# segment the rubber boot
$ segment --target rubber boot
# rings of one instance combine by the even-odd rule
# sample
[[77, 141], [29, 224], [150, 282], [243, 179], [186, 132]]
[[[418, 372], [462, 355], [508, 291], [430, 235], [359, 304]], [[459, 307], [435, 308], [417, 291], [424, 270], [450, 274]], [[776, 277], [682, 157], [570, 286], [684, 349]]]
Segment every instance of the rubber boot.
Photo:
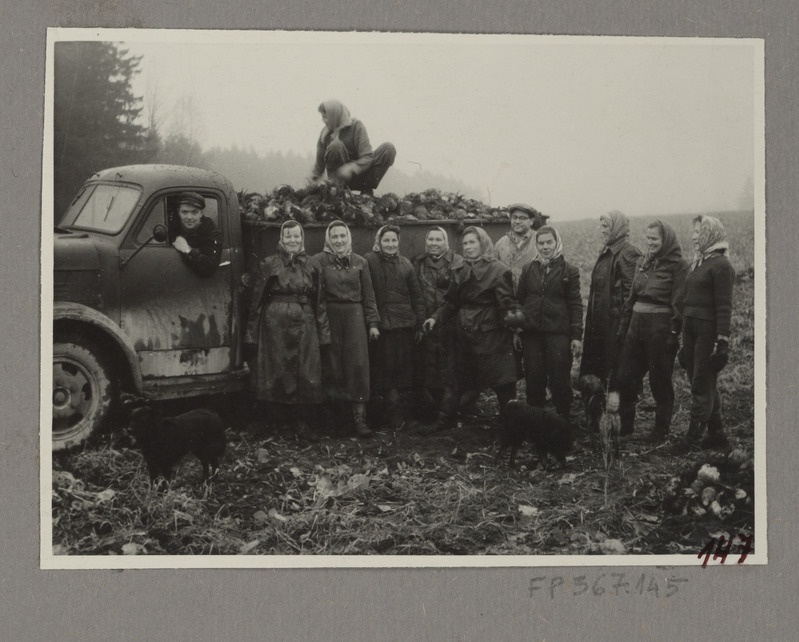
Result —
[[655, 426], [653, 432], [647, 437], [647, 442], [655, 444], [662, 443], [668, 438], [673, 410], [672, 406], [657, 406], [655, 412]]
[[621, 424], [620, 433], [621, 436], [631, 435], [634, 431], [634, 426], [636, 409], [636, 405], [634, 401], [622, 401], [619, 408], [620, 426]]
[[476, 407], [476, 403], [480, 394], [480, 390], [467, 390], [460, 395], [458, 406], [461, 413], [476, 416], [478, 412]]
[[708, 435], [701, 442], [701, 448], [705, 450], [724, 450], [729, 449], [730, 445], [729, 441], [723, 430], [723, 424], [719, 415], [711, 415], [708, 425]]
[[297, 436], [310, 442], [314, 443], [320, 441], [319, 435], [311, 428], [309, 423], [310, 413], [307, 407], [301, 405], [296, 407], [295, 412], [295, 428]]
[[360, 437], [365, 438], [372, 436], [372, 432], [366, 424], [366, 410], [365, 403], [361, 402], [354, 402], [352, 405], [352, 409], [354, 424], [355, 434]]
[[705, 428], [704, 422], [691, 419], [689, 427], [685, 435], [676, 442], [669, 451], [670, 454], [681, 455], [685, 454], [691, 450], [697, 448]]
[[384, 413], [386, 425], [392, 430], [396, 430], [400, 428], [404, 421], [401, 399], [398, 389], [393, 388], [388, 390], [385, 396], [385, 409]]
[[446, 387], [443, 392], [436, 420], [431, 424], [420, 428], [418, 432], [423, 435], [427, 435], [452, 428], [455, 424], [455, 417], [457, 413], [458, 403], [460, 398], [452, 388]]

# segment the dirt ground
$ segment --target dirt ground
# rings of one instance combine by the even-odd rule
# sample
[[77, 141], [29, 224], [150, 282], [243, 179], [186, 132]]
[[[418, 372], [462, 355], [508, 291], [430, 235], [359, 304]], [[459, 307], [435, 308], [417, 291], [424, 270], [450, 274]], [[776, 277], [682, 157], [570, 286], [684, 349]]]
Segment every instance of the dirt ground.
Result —
[[[725, 453], [696, 452], [684, 457], [673, 456], [643, 441], [652, 424], [654, 407], [648, 394], [640, 402], [636, 433], [623, 441], [621, 460], [610, 466], [605, 496], [605, 466], [582, 427], [565, 469], [552, 460], [545, 471], [527, 445], [519, 454], [516, 470], [510, 469], [506, 458], [495, 462], [495, 397], [482, 395], [472, 416], [466, 416], [455, 429], [425, 437], [411, 423], [393, 431], [385, 429], [365, 440], [343, 435], [325, 436], [317, 444], [296, 437], [291, 428], [251, 415], [245, 426], [228, 430], [228, 446], [221, 472], [208, 489], [202, 488], [200, 467], [194, 458], [185, 459], [171, 488], [164, 493], [151, 490], [141, 455], [118, 432], [101, 438], [103, 443], [76, 453], [57, 456], [54, 463], [54, 552], [69, 554], [346, 554], [350, 555], [621, 554], [697, 554], [712, 536], [753, 533], [753, 506], [739, 502], [731, 516], [697, 515], [698, 499], [680, 500], [702, 464], [715, 465], [730, 496], [738, 488], [753, 497], [751, 465], [739, 458], [752, 452], [751, 424], [731, 425], [731, 437], [740, 450], [733, 462]], [[578, 426], [585, 426], [578, 400], [573, 407]], [[677, 408], [675, 426], [679, 426], [686, 411], [683, 403]]]

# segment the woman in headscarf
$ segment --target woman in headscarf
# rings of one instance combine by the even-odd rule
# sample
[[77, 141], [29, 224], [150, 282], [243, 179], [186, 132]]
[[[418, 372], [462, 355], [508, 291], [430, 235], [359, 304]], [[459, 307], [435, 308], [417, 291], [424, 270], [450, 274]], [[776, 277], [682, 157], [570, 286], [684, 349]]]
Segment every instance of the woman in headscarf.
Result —
[[629, 221], [626, 215], [616, 210], [600, 216], [599, 229], [604, 245], [592, 272], [586, 315], [582, 357], [580, 365], [580, 375], [596, 375], [607, 390], [609, 385], [614, 388], [618, 357], [618, 346], [617, 339], [623, 306], [628, 297], [635, 272], [637, 262], [642, 254], [629, 240]]
[[370, 345], [370, 376], [372, 393], [383, 395], [384, 403], [383, 414], [392, 428], [398, 428], [405, 420], [401, 395], [411, 388], [413, 381], [413, 365], [414, 337], [425, 319], [421, 290], [411, 262], [399, 253], [400, 239], [400, 228], [395, 225], [384, 225], [376, 232], [373, 250], [365, 255], [370, 270], [380, 321], [380, 337]]
[[700, 442], [703, 449], [726, 449], [730, 444], [724, 433], [720, 397], [717, 385], [718, 372], [727, 364], [730, 334], [735, 272], [728, 258], [729, 247], [725, 227], [716, 217], [700, 216], [693, 219], [694, 226], [692, 238], [695, 252], [694, 260], [685, 282], [685, 295], [681, 302], [683, 315], [682, 348], [678, 356], [690, 379], [692, 398], [689, 428], [684, 439], [676, 445], [676, 451], [685, 451], [697, 445], [707, 429], [708, 435]]
[[396, 152], [394, 145], [390, 142], [382, 143], [373, 152], [366, 129], [361, 121], [351, 117], [348, 109], [339, 100], [328, 100], [321, 103], [318, 109], [325, 125], [321, 132], [317, 143], [316, 160], [310, 178], [312, 182], [318, 182], [326, 171], [329, 180], [344, 184], [351, 189], [370, 194], [376, 189], [386, 172], [394, 163]]
[[569, 420], [572, 399], [571, 374], [572, 359], [580, 356], [583, 306], [580, 291], [580, 271], [564, 259], [560, 233], [553, 226], [543, 226], [535, 234], [537, 257], [522, 269], [516, 294], [524, 316], [521, 337], [527, 400], [530, 406], [543, 407], [546, 402], [546, 389], [549, 384], [556, 413]]
[[646, 228], [647, 253], [639, 260], [628, 299], [625, 304], [618, 337], [622, 344], [617, 381], [620, 403], [621, 435], [629, 435], [634, 429], [636, 396], [644, 376], [648, 371], [650, 386], [656, 405], [654, 430], [649, 440], [658, 444], [666, 439], [670, 430], [674, 399], [672, 379], [674, 359], [679, 346], [679, 335], [682, 323], [679, 301], [688, 269], [673, 227], [657, 219]]
[[[430, 333], [436, 325], [454, 321], [455, 328], [458, 382], [459, 390], [492, 388], [496, 393], [501, 413], [507, 401], [514, 398], [517, 378], [512, 333], [504, 324], [503, 318], [507, 312], [519, 308], [514, 296], [510, 269], [496, 259], [491, 239], [482, 228], [471, 226], [464, 230], [462, 240], [464, 262], [462, 266], [452, 270], [452, 281], [439, 309], [424, 322], [423, 330]], [[450, 428], [455, 418], [458, 397], [454, 395], [452, 403], [440, 409], [438, 419], [425, 433]]]
[[[452, 405], [457, 390], [455, 358], [455, 335], [451, 324], [441, 324], [428, 334], [420, 333], [417, 338], [415, 386], [418, 398], [416, 406], [420, 416], [426, 416], [440, 407]], [[444, 304], [444, 297], [453, 279], [454, 272], [463, 266], [463, 257], [450, 249], [446, 230], [440, 226], [430, 227], [425, 240], [425, 253], [416, 257], [413, 262], [421, 289], [424, 303], [425, 318], [432, 316]]]
[[372, 434], [366, 423], [365, 405], [370, 395], [368, 340], [376, 341], [380, 335], [378, 328], [380, 320], [376, 305], [374, 292], [368, 264], [362, 256], [353, 253], [350, 230], [344, 222], [338, 220], [330, 223], [326, 230], [324, 250], [313, 257], [321, 270], [326, 295], [331, 341], [323, 356], [323, 374], [324, 388], [330, 401], [351, 407], [356, 435], [366, 438]]
[[318, 267], [306, 254], [304, 246], [304, 229], [295, 221], [286, 221], [281, 227], [277, 253], [260, 260], [253, 292], [248, 325], [245, 342], [258, 345], [252, 373], [255, 393], [259, 400], [293, 406], [298, 435], [312, 440], [317, 438], [309, 426], [309, 413], [324, 400], [321, 365], [320, 346], [330, 343], [330, 335], [325, 298]]

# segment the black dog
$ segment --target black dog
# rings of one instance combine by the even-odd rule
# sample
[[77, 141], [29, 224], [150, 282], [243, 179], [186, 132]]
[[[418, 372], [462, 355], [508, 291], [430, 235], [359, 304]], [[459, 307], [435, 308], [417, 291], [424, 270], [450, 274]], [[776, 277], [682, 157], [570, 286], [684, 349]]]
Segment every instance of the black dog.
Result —
[[207, 481], [210, 475], [216, 475], [219, 467], [219, 460], [225, 452], [226, 443], [224, 426], [220, 417], [216, 412], [206, 409], [196, 409], [174, 417], [162, 417], [152, 409], [147, 400], [131, 395], [125, 394], [121, 396], [123, 406], [130, 408], [130, 431], [142, 452], [149, 472], [151, 483], [160, 477], [169, 480], [173, 479], [173, 469], [186, 454], [193, 453], [199, 460], [203, 469], [203, 482]]
[[548, 470], [547, 453], [552, 454], [562, 466], [565, 466], [565, 456], [573, 447], [573, 427], [569, 422], [555, 413], [531, 406], [524, 401], [513, 399], [506, 404], [501, 415], [500, 448], [495, 460], [500, 461], [502, 455], [507, 448], [511, 449], [509, 465], [515, 468], [515, 456], [524, 441], [530, 442], [534, 445], [543, 468]]

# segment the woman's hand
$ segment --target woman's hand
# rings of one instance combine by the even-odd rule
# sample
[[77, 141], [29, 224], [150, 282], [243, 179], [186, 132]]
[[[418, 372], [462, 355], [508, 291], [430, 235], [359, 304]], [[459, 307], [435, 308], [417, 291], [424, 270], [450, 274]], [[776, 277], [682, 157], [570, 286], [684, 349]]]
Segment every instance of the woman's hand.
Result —
[[513, 333], [513, 345], [514, 349], [518, 352], [523, 352], [523, 345], [520, 333]]
[[422, 330], [424, 333], [428, 333], [432, 331], [436, 324], [436, 320], [431, 317], [424, 321], [422, 326]]
[[370, 327], [369, 332], [369, 340], [373, 342], [378, 340], [378, 339], [380, 335], [379, 329], [375, 327]]
[[582, 341], [578, 339], [573, 339], [571, 342], [571, 351], [574, 359], [579, 359], [582, 354]]

